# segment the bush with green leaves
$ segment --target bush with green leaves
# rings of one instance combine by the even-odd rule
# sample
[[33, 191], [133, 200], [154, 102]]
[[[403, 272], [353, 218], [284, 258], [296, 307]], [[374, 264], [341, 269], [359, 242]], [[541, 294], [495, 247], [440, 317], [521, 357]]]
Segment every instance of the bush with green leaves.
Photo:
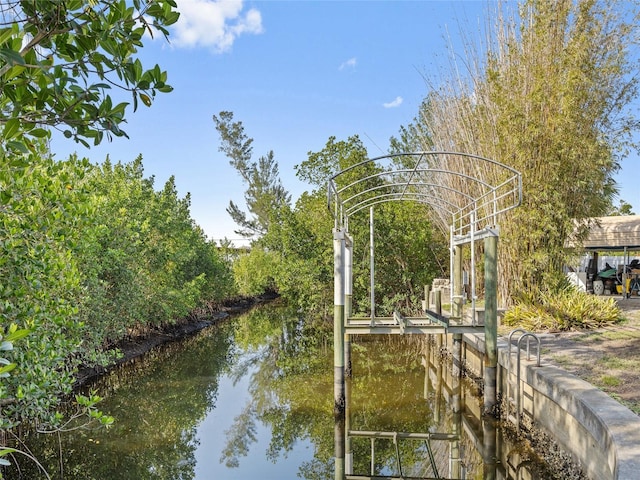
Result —
[[0, 222], [0, 274], [2, 281], [0, 288], [0, 318], [4, 329], [14, 323], [18, 328], [31, 330], [33, 334], [24, 339], [20, 349], [8, 353], [8, 359], [19, 366], [7, 381], [5, 395], [16, 400], [2, 409], [2, 426], [26, 419], [43, 419], [50, 415], [57, 402], [55, 395], [70, 393], [74, 368], [65, 360], [77, 354], [81, 347], [84, 327], [78, 320], [78, 299], [82, 289], [77, 263], [73, 253], [78, 232], [86, 226], [91, 210], [87, 196], [78, 185], [89, 167], [84, 161], [56, 162], [43, 156], [36, 164], [31, 158], [29, 163], [22, 157], [0, 157], [0, 190], [2, 197], [2, 214]]
[[505, 314], [503, 318], [503, 324], [508, 326], [525, 328], [530, 331], [563, 331], [596, 328], [617, 323], [622, 320], [621, 312], [614, 298], [605, 299], [588, 294], [573, 287], [567, 287], [554, 291], [545, 291], [535, 295], [521, 296], [516, 303]]
[[80, 313], [81, 320], [87, 325], [87, 340], [93, 350], [99, 350], [130, 334], [182, 318], [205, 301], [218, 301], [235, 292], [228, 267], [222, 260], [215, 247], [190, 217], [190, 197], [179, 198], [173, 177], [168, 180], [161, 191], [154, 190], [154, 177], [145, 178], [142, 158], [128, 164], [113, 164], [108, 161], [94, 168], [87, 177], [85, 187], [92, 192], [95, 211], [91, 227], [82, 232], [76, 257], [80, 264], [84, 287]]
[[276, 253], [267, 251], [260, 248], [253, 248], [249, 253], [239, 256], [235, 261], [233, 265], [233, 272], [235, 280], [239, 293], [243, 295], [252, 296], [258, 295], [268, 291], [276, 291], [275, 273], [278, 269], [278, 265], [280, 261], [280, 256]]
[[153, 178], [144, 178], [141, 159], [125, 165], [106, 162], [100, 166], [76, 158], [55, 162], [44, 154], [27, 162], [20, 157], [0, 157], [0, 194], [3, 200], [0, 224], [0, 274], [3, 280], [0, 290], [0, 318], [4, 327], [13, 324], [32, 331], [19, 350], [8, 352], [8, 359], [19, 366], [1, 387], [0, 399], [15, 399], [2, 407], [1, 429], [26, 421], [54, 424], [60, 397], [71, 393], [76, 371], [80, 366], [102, 364], [112, 359], [105, 351], [123, 337], [148, 331], [186, 316], [192, 309], [209, 301], [218, 301], [234, 292], [230, 269], [190, 216], [188, 198], [179, 198], [172, 177], [161, 191], [154, 190]]
[[138, 57], [146, 34], [168, 36], [167, 28], [178, 20], [176, 0], [103, 0], [87, 1], [10, 0], [2, 3], [0, 33], [0, 279], [0, 327], [32, 330], [18, 350], [8, 352], [6, 369], [18, 365], [0, 388], [0, 430], [22, 421], [54, 424], [60, 396], [70, 393], [77, 368], [109, 359], [100, 353], [123, 336], [176, 320], [203, 301], [218, 300], [234, 292], [230, 269], [189, 215], [189, 197], [179, 198], [172, 177], [161, 191], [154, 191], [153, 178], [143, 178], [141, 159], [129, 165], [111, 165], [108, 161], [101, 167], [73, 157], [64, 161], [54, 162], [46, 142], [54, 129], [85, 146], [113, 136], [127, 136], [122, 127], [131, 106], [151, 105], [157, 93], [171, 92], [166, 73], [157, 65], [146, 69]]

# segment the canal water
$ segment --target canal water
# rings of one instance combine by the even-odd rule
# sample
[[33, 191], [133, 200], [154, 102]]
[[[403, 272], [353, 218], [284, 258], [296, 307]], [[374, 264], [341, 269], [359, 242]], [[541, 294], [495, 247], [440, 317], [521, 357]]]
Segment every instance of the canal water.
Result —
[[14, 457], [12, 466], [3, 470], [4, 479], [116, 480], [311, 479], [414, 477], [467, 479], [497, 478], [563, 478], [527, 446], [480, 416], [480, 395], [473, 383], [452, 374], [450, 363], [437, 346], [424, 337], [398, 336], [374, 336], [355, 338], [352, 348], [353, 377], [347, 388], [347, 421], [335, 423], [333, 413], [333, 353], [327, 339], [332, 337], [332, 328], [304, 321], [289, 309], [277, 304], [260, 307], [180, 342], [160, 348], [107, 376], [92, 386], [104, 399], [100, 409], [114, 416], [117, 422], [109, 429], [81, 428], [64, 434], [26, 435], [21, 446], [40, 461], [42, 468], [24, 457]]

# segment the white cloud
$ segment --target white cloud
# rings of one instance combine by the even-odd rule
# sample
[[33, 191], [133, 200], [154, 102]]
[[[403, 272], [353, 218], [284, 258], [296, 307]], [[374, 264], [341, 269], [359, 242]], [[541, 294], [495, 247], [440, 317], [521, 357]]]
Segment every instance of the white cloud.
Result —
[[383, 107], [386, 108], [394, 108], [399, 106], [403, 103], [403, 99], [401, 96], [397, 96], [393, 101], [387, 103], [383, 103]]
[[171, 37], [171, 42], [178, 47], [209, 47], [220, 53], [229, 50], [232, 46], [236, 38], [243, 34], [259, 34], [263, 32], [261, 13], [256, 9], [252, 8], [243, 13], [243, 0], [178, 0], [177, 9], [180, 13], [180, 17], [174, 26]]
[[355, 57], [353, 57], [345, 61], [339, 66], [339, 70], [343, 70], [347, 68], [355, 68], [357, 61]]

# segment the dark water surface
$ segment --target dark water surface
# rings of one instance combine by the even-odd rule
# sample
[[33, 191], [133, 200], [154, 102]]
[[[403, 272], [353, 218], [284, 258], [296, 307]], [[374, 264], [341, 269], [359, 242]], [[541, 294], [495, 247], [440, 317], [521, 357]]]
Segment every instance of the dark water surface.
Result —
[[[348, 419], [345, 425], [335, 424], [333, 414], [333, 353], [327, 340], [333, 331], [310, 326], [281, 305], [268, 305], [232, 319], [224, 325], [209, 328], [184, 341], [155, 350], [134, 363], [111, 374], [93, 386], [104, 399], [100, 408], [117, 419], [111, 429], [82, 429], [59, 435], [28, 435], [24, 444], [38, 458], [53, 480], [130, 480], [293, 479], [342, 479], [342, 468], [366, 478], [375, 475], [442, 478], [553, 478], [553, 474], [526, 446], [515, 444], [481, 418], [479, 393], [471, 383], [452, 376], [446, 360], [443, 364], [438, 348], [414, 337], [370, 337], [357, 339], [353, 345], [353, 380], [349, 386]], [[4, 479], [47, 479], [30, 460], [20, 456], [11, 468], [3, 471]], [[335, 460], [337, 438], [340, 442], [348, 431], [345, 459]]]

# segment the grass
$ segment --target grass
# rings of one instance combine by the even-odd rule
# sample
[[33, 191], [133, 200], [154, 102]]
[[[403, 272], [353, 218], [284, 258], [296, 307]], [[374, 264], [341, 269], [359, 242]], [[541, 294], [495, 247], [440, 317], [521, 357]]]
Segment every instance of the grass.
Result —
[[573, 363], [575, 359], [572, 357], [568, 355], [553, 355], [552, 357], [553, 361], [559, 365], [560, 366], [568, 366], [573, 365]]
[[636, 402], [632, 402], [623, 400], [620, 396], [614, 393], [608, 392], [609, 396], [610, 396], [621, 404], [628, 408], [633, 412], [638, 415], [640, 415], [640, 403]]
[[599, 383], [603, 385], [605, 387], [617, 387], [621, 385], [623, 381], [619, 378], [615, 376], [609, 375], [603, 375], [600, 379]]
[[617, 370], [638, 371], [640, 368], [640, 359], [634, 358], [625, 358], [617, 357], [609, 355], [606, 355], [596, 362], [598, 364], [604, 368], [610, 370]]
[[640, 338], [640, 332], [636, 333], [628, 330], [604, 330], [606, 331], [591, 332], [585, 333], [581, 335], [575, 337], [575, 341], [594, 342], [601, 342], [607, 340], [628, 340], [634, 338]]

